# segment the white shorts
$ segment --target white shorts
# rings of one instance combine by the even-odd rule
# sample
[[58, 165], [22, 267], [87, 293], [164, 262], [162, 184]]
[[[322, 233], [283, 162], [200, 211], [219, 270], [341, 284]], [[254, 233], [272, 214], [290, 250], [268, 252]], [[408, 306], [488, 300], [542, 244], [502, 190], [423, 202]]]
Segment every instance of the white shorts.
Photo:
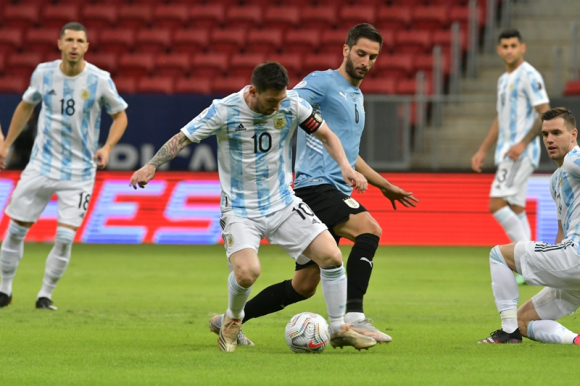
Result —
[[534, 307], [541, 319], [546, 320], [556, 320], [566, 315], [572, 315], [580, 306], [580, 290], [562, 289], [553, 288], [549, 287], [545, 287], [531, 299]]
[[79, 227], [83, 222], [94, 186], [94, 179], [86, 181], [79, 181], [57, 180], [45, 177], [32, 168], [27, 166], [22, 173], [16, 187], [12, 193], [10, 200], [5, 212], [10, 218], [24, 222], [36, 222], [53, 195], [56, 194], [58, 199], [58, 223]]
[[306, 258], [300, 265], [309, 261], [306, 257], [298, 259], [302, 253], [319, 234], [327, 230], [326, 226], [317, 218], [309, 207], [299, 197], [294, 197], [293, 202], [285, 208], [267, 216], [254, 218], [247, 218], [236, 216], [230, 211], [223, 213], [221, 218], [222, 234], [228, 259], [234, 253], [243, 249], [250, 248], [258, 252], [261, 239], [266, 238], [269, 242], [280, 246], [293, 258], [298, 261]]
[[529, 157], [523, 157], [515, 161], [510, 159], [501, 162], [498, 165], [495, 177], [493, 181], [490, 193], [490, 197], [497, 197], [505, 199], [510, 204], [525, 207], [526, 201], [527, 181], [534, 171], [534, 168]]

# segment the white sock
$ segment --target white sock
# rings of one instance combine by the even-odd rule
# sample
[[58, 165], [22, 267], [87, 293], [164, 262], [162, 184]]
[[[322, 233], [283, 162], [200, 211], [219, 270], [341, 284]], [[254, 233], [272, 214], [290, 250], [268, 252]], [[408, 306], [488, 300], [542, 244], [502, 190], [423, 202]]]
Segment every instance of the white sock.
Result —
[[346, 313], [344, 317], [345, 323], [351, 324], [356, 322], [360, 320], [366, 319], [366, 317], [364, 313], [356, 312], [348, 312], [350, 313]]
[[9, 226], [6, 236], [2, 243], [0, 250], [0, 261], [1, 273], [0, 292], [10, 295], [12, 294], [12, 283], [19, 263], [23, 255], [24, 245], [24, 240], [29, 229], [30, 228], [21, 226], [11, 220]]
[[507, 265], [501, 253], [499, 246], [495, 246], [490, 253], [490, 270], [492, 281], [492, 290], [495, 300], [497, 308], [500, 313], [502, 320], [502, 330], [508, 333], [514, 332], [518, 328], [516, 311], [519, 297], [519, 291], [517, 283], [512, 271]]
[[513, 212], [509, 206], [506, 206], [493, 213], [494, 217], [503, 228], [508, 236], [512, 242], [523, 241], [527, 241], [530, 239], [526, 238], [526, 233], [522, 224], [518, 216]]
[[331, 333], [339, 332], [344, 324], [344, 315], [346, 307], [347, 285], [347, 280], [343, 264], [336, 268], [321, 268], [320, 271], [322, 291], [326, 302], [328, 317], [330, 323]]
[[58, 226], [56, 234], [55, 243], [48, 256], [46, 261], [44, 278], [42, 287], [37, 296], [38, 298], [45, 297], [51, 299], [51, 295], [59, 280], [63, 275], [69, 263], [71, 254], [71, 250], [75, 235], [75, 231], [69, 228]]
[[529, 323], [527, 327], [527, 334], [528, 338], [541, 342], [548, 343], [572, 344], [578, 334], [575, 333], [569, 330], [558, 322], [550, 320], [536, 320]]
[[229, 298], [227, 314], [230, 318], [235, 319], [243, 320], [244, 316], [244, 308], [247, 301], [249, 297], [252, 287], [246, 288], [240, 286], [236, 281], [235, 276], [233, 272], [231, 272], [228, 278], [228, 290]]
[[520, 241], [530, 241], [532, 236], [531, 235], [531, 229], [527, 216], [526, 212], [525, 211], [517, 215], [524, 230], [525, 236], [526, 234], [526, 239]]

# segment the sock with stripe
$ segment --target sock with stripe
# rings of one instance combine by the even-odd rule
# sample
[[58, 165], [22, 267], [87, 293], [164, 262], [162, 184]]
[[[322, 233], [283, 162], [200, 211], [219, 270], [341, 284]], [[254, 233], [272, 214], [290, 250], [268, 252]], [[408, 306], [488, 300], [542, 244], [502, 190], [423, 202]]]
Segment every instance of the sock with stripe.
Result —
[[45, 273], [42, 287], [37, 296], [38, 298], [45, 297], [51, 299], [51, 295], [60, 279], [64, 274], [69, 263], [71, 255], [71, 251], [76, 231], [66, 227], [58, 226], [54, 245], [47, 258], [45, 266]]
[[512, 210], [509, 206], [506, 206], [493, 213], [493, 216], [498, 222], [502, 227], [512, 242], [523, 241], [529, 241], [525, 230], [521, 220]]
[[11, 220], [9, 226], [6, 236], [2, 243], [0, 250], [0, 263], [1, 273], [0, 292], [10, 295], [12, 294], [12, 285], [15, 274], [20, 261], [23, 255], [24, 245], [24, 240], [29, 229], [28, 227], [24, 227]]
[[558, 322], [550, 320], [536, 320], [529, 323], [527, 327], [527, 334], [528, 338], [541, 342], [547, 343], [570, 344], [574, 344], [578, 334], [575, 333], [569, 330]]
[[339, 267], [320, 268], [321, 286], [326, 303], [331, 332], [332, 333], [338, 332], [344, 324], [344, 315], [346, 304], [347, 280], [342, 263]]
[[373, 267], [373, 259], [379, 244], [379, 237], [369, 233], [365, 233], [356, 237], [354, 245], [351, 251], [346, 265], [346, 269], [348, 278], [347, 295], [347, 304], [346, 313], [357, 313], [364, 314], [363, 305], [363, 298], [367, 291]]
[[244, 307], [249, 297], [252, 287], [246, 288], [239, 285], [236, 280], [235, 276], [232, 271], [228, 277], [228, 308], [226, 312], [229, 317], [234, 319], [244, 320]]
[[506, 263], [501, 253], [499, 246], [495, 246], [490, 253], [490, 270], [492, 282], [492, 290], [497, 308], [502, 320], [502, 330], [508, 333], [512, 333], [518, 328], [517, 315], [517, 305], [519, 297], [519, 291], [517, 283], [512, 271]]
[[531, 235], [531, 228], [525, 211], [521, 212], [523, 213], [517, 214], [519, 220], [522, 225], [526, 239], [520, 241], [530, 241], [532, 236]]

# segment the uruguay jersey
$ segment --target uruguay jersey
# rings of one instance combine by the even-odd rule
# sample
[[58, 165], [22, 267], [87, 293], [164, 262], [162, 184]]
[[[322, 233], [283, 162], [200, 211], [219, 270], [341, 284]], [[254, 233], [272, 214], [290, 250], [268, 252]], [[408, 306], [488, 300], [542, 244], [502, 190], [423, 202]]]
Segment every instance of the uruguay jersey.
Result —
[[[362, 92], [345, 79], [337, 70], [328, 70], [326, 71], [316, 71], [310, 74], [301, 82], [294, 87], [300, 96], [312, 105], [315, 111], [319, 113], [333, 132], [337, 135], [341, 142], [349, 162], [353, 168], [358, 157], [361, 138], [365, 123], [364, 100]], [[324, 184], [332, 184], [348, 196], [352, 193], [352, 188], [344, 180], [339, 166], [328, 153], [319, 140], [299, 130], [297, 140], [297, 152], [295, 169], [296, 175], [294, 184], [295, 188]]]
[[551, 178], [550, 190], [556, 206], [557, 212], [557, 217], [561, 222], [566, 240], [573, 240], [578, 247], [578, 251], [580, 254], [580, 148], [577, 146], [565, 156], [563, 165], [554, 172]]
[[[515, 144], [520, 142], [527, 133], [531, 129], [539, 114], [534, 107], [543, 104], [549, 103], [543, 79], [540, 73], [527, 62], [523, 63], [510, 73], [505, 73], [498, 79], [497, 104], [499, 131], [495, 154], [495, 165], [503, 161], [508, 150]], [[534, 166], [538, 167], [540, 156], [540, 141], [537, 136], [526, 148], [521, 157], [529, 157]]]
[[32, 151], [29, 165], [40, 174], [52, 179], [77, 181], [95, 179], [96, 162], [92, 159], [98, 149], [98, 145], [102, 106], [111, 115], [127, 109], [127, 103], [119, 96], [109, 73], [87, 62], [83, 71], [74, 77], [66, 76], [60, 69], [61, 59], [38, 65], [31, 77], [31, 83], [23, 96], [23, 101], [30, 104], [37, 104], [42, 101], [42, 105], [38, 120], [37, 134]]
[[294, 196], [291, 186], [292, 178], [292, 153], [291, 140], [296, 127], [309, 119], [312, 113], [312, 108], [308, 103], [301, 99], [296, 91], [287, 91], [287, 96], [282, 102], [279, 110], [270, 115], [262, 115], [251, 110], [244, 99], [244, 94], [248, 86], [240, 91], [220, 100], [214, 100], [211, 106], [202, 112], [181, 130], [190, 141], [197, 142], [213, 134], [217, 136], [218, 152], [218, 169], [222, 191], [221, 208], [222, 212], [233, 210], [234, 214], [241, 217], [260, 217], [276, 212], [291, 204]]

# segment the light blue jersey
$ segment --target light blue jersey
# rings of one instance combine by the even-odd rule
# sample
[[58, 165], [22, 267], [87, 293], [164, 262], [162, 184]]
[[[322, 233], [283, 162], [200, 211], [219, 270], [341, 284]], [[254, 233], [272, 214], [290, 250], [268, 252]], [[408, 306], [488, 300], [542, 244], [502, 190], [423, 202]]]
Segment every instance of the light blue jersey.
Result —
[[[361, 138], [365, 123], [364, 100], [361, 90], [350, 83], [336, 70], [329, 70], [325, 71], [316, 71], [310, 74], [294, 88], [304, 100], [310, 103], [313, 107], [322, 117], [333, 132], [337, 135], [341, 142], [349, 162], [353, 168], [358, 157]], [[295, 170], [296, 176], [294, 184], [296, 188], [324, 184], [332, 184], [348, 196], [352, 193], [352, 189], [344, 180], [339, 166], [328, 153], [319, 140], [303, 131], [298, 131], [297, 152]]]
[[572, 240], [578, 247], [577, 253], [580, 253], [580, 148], [577, 146], [566, 155], [563, 165], [554, 172], [551, 178], [550, 190], [556, 206], [558, 220], [561, 221], [562, 227], [566, 240]]

